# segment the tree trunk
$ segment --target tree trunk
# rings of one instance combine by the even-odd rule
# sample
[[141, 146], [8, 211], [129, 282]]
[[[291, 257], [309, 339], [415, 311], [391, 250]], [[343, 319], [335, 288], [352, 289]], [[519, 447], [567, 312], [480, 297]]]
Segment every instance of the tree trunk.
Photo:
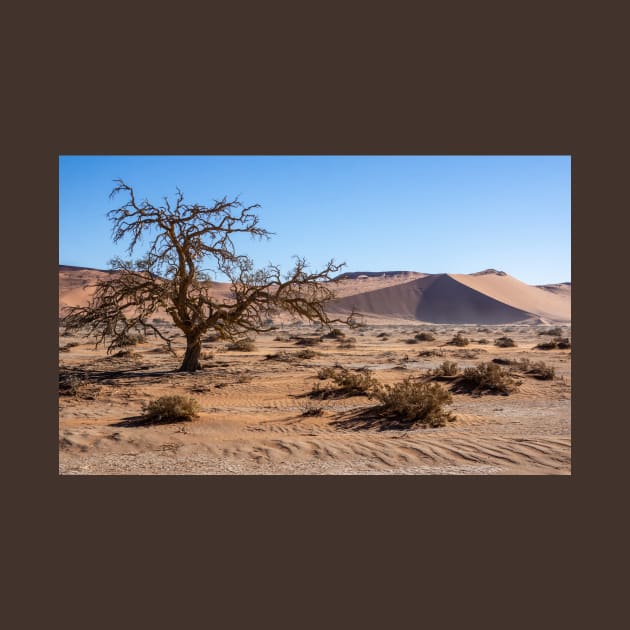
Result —
[[187, 336], [187, 345], [186, 350], [182, 364], [178, 371], [182, 372], [193, 372], [201, 369], [200, 359], [201, 349], [201, 335], [195, 336]]

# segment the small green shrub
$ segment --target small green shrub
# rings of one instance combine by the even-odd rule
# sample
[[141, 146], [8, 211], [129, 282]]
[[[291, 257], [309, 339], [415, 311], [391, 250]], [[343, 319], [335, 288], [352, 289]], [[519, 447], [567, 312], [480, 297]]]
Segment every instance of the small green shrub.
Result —
[[516, 347], [516, 344], [512, 338], [505, 336], [504, 336], [497, 338], [495, 341], [495, 346], [503, 348]]

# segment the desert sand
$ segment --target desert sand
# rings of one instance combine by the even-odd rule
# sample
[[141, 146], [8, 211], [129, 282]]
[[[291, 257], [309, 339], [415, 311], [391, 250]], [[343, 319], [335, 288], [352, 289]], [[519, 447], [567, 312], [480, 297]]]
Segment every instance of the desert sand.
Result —
[[[343, 331], [356, 342], [346, 345], [333, 338], [315, 342], [310, 359], [298, 338], [322, 335], [316, 326], [279, 321], [277, 330], [257, 336], [253, 352], [228, 351], [224, 341], [206, 342], [202, 370], [194, 374], [176, 373], [184, 348], [183, 341], [175, 342], [176, 357], [166, 352], [157, 338], [151, 337], [118, 356], [108, 355], [85, 338], [60, 335], [60, 378], [75, 385], [70, 396], [65, 389], [59, 400], [59, 473], [65, 474], [430, 474], [571, 474], [571, 350], [537, 350], [533, 346], [549, 338], [538, 336], [550, 321], [560, 322], [564, 336], [570, 336], [570, 290], [553, 291], [526, 285], [508, 276], [493, 274], [471, 275], [421, 274], [343, 280], [341, 304], [350, 297], [374, 308], [389, 304], [393, 313], [368, 313], [365, 327]], [[364, 421], [357, 414], [375, 404], [365, 396], [319, 400], [309, 398], [320, 368], [338, 364], [350, 369], [369, 368], [382, 383], [393, 383], [408, 377], [420, 379], [447, 358], [463, 367], [498, 358], [541, 360], [556, 369], [556, 379], [544, 381], [519, 374], [520, 388], [509, 396], [454, 393], [450, 409], [458, 418], [444, 427], [391, 430]], [[476, 294], [455, 313], [502, 319], [515, 311], [525, 314], [520, 323], [466, 324], [412, 322], [423, 296], [432, 299], [433, 316], [455, 317], [438, 311], [440, 293], [455, 286], [460, 298]], [[168, 393], [192, 396], [201, 404], [199, 417], [189, 422], [146, 426], [141, 423], [142, 404]], [[89, 292], [81, 288], [102, 273], [95, 270], [60, 269], [60, 304], [84, 303]], [[446, 343], [460, 330], [472, 341], [462, 349]], [[408, 343], [416, 332], [434, 330], [435, 341]], [[492, 341], [505, 334], [516, 340], [516, 348], [498, 348]], [[162, 325], [166, 331], [174, 330], [167, 322]], [[217, 292], [228, 288], [217, 283]], [[430, 293], [437, 283], [440, 292]], [[541, 292], [548, 300], [537, 300]]]

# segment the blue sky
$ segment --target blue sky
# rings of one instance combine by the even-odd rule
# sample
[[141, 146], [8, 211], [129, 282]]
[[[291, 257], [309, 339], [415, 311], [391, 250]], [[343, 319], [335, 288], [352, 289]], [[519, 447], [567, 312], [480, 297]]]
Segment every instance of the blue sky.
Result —
[[186, 202], [210, 204], [216, 198], [239, 196], [244, 204], [260, 203], [259, 213], [263, 227], [275, 233], [269, 241], [240, 240], [237, 245], [261, 267], [272, 261], [288, 271], [293, 255], [305, 256], [315, 269], [331, 258], [348, 263], [345, 271], [411, 270], [432, 273], [470, 273], [491, 267], [505, 271], [530, 285], [571, 281], [571, 189], [569, 156], [59, 156], [59, 263], [105, 269], [110, 258], [124, 254], [124, 246], [111, 242], [111, 228], [105, 212], [125, 202], [123, 196], [108, 200], [114, 179], [120, 177], [135, 189], [137, 197], [159, 203], [164, 196], [172, 196], [177, 186], [184, 192]]

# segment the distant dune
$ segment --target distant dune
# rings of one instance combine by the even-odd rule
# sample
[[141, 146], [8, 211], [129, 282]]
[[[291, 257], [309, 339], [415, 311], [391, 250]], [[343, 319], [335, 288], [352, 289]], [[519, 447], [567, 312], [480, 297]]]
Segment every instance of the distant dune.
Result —
[[570, 289], [558, 292], [528, 285], [505, 273], [494, 270], [488, 270], [474, 274], [438, 274], [424, 275], [408, 282], [342, 297], [331, 303], [328, 309], [330, 313], [341, 314], [350, 312], [352, 308], [365, 315], [439, 323], [463, 324], [467, 323], [490, 324], [500, 324], [524, 321], [544, 323], [554, 321], [570, 321]]
[[[406, 320], [453, 324], [501, 324], [517, 322], [569, 322], [571, 318], [571, 282], [539, 286], [528, 285], [501, 271], [490, 269], [472, 274], [429, 274], [406, 271], [372, 272], [353, 272], [340, 275], [333, 286], [338, 298], [329, 304], [328, 311], [332, 315], [348, 314], [353, 308], [363, 315], [380, 320]], [[87, 268], [59, 265], [59, 315], [68, 306], [86, 305], [93, 294], [92, 285], [112, 272]], [[218, 298], [229, 297], [229, 283], [212, 283]]]

